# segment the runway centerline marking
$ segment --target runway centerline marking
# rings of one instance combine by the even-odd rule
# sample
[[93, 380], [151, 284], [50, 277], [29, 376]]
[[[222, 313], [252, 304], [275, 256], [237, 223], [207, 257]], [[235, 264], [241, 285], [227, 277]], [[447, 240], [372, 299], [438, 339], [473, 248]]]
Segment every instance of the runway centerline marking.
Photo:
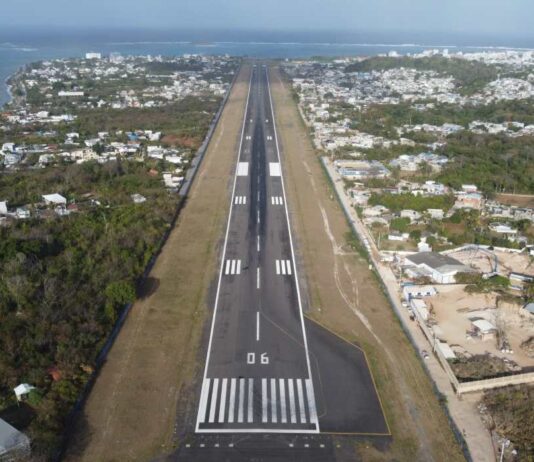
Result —
[[256, 281], [257, 283], [257, 289], [260, 289], [260, 267], [257, 267], [257, 279], [256, 277], [257, 281]]
[[260, 314], [259, 310], [256, 314], [256, 341], [259, 341], [260, 339]]

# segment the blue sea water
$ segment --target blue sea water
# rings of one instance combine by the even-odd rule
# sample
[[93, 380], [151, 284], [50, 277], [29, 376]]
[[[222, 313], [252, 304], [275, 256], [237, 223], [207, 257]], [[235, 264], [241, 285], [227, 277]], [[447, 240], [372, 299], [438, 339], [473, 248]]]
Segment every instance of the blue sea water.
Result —
[[97, 51], [106, 54], [118, 52], [124, 55], [155, 55], [174, 56], [189, 53], [209, 55], [220, 55], [224, 54], [265, 58], [293, 58], [317, 56], [366, 56], [395, 51], [402, 54], [419, 52], [429, 48], [448, 48], [451, 52], [498, 48], [534, 49], [534, 39], [493, 37], [448, 36], [427, 34], [399, 34], [312, 32], [226, 31], [112, 30], [94, 29], [90, 30], [58, 29], [19, 29], [0, 31], [0, 106], [10, 99], [4, 81], [20, 67], [30, 62], [49, 59], [71, 57], [82, 57], [87, 51]]

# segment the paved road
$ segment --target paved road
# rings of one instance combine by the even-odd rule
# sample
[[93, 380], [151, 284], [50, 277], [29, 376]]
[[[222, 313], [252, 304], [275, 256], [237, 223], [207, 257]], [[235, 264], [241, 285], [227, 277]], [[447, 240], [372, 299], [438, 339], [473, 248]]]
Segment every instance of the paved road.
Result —
[[233, 193], [217, 290], [204, 377], [198, 410], [196, 433], [250, 432], [255, 433], [319, 433], [319, 425], [295, 262], [287, 209], [267, 68], [259, 64], [253, 67], [241, 138], [239, 157], [235, 173]]

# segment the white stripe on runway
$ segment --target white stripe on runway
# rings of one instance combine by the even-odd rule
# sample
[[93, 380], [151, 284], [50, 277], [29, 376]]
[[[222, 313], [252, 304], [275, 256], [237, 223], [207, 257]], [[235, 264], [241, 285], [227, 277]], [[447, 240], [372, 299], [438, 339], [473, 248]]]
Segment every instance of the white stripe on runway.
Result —
[[280, 273], [280, 261], [278, 260], [276, 260], [276, 274], [279, 275]]
[[306, 416], [305, 409], [303, 392], [302, 381], [301, 379], [296, 379], [299, 404], [300, 412], [300, 422], [302, 423], [306, 423]]
[[317, 413], [316, 405], [314, 395], [313, 387], [311, 379], [305, 379], [306, 389], [308, 400], [308, 405], [310, 418], [310, 422], [313, 423], [317, 423], [318, 420]]
[[287, 420], [286, 404], [285, 391], [285, 379], [279, 379], [280, 396], [281, 422], [286, 424]]
[[293, 379], [288, 379], [288, 391], [289, 397], [290, 411], [290, 415], [291, 423], [297, 423], [296, 412], [295, 397], [294, 392], [294, 388]]
[[270, 176], [280, 177], [281, 175], [280, 163], [278, 162], [270, 162], [269, 164]]
[[219, 411], [219, 420], [218, 418], [219, 423], [223, 423], [225, 418], [226, 393], [227, 389], [227, 378], [222, 379], [221, 393], [221, 397]]
[[290, 275], [292, 274], [291, 263], [291, 261], [290, 260], [286, 260], [287, 274]]
[[277, 407], [276, 402], [277, 404], [276, 382], [276, 379], [272, 378], [271, 381], [271, 420], [273, 423], [277, 423]]
[[257, 252], [260, 252], [260, 237], [258, 234], [257, 239]]
[[218, 391], [219, 380], [220, 379], [216, 378], [213, 381], [213, 387], [211, 395], [211, 400], [209, 416], [209, 421], [210, 423], [214, 422], [215, 416], [217, 399]]
[[260, 339], [260, 313], [258, 310], [256, 317], [256, 341], [259, 341]]
[[286, 273], [286, 262], [285, 260], [281, 260], [280, 264], [281, 262], [282, 275], [285, 275]]
[[260, 289], [260, 269], [258, 266], [257, 271], [257, 289]]
[[229, 407], [228, 422], [233, 424], [234, 420], [235, 398], [236, 388], [236, 379], [232, 377], [231, 381], [230, 394]]
[[238, 176], [248, 176], [248, 170], [249, 170], [248, 166], [249, 166], [248, 162], [239, 162], [238, 166], [237, 175]]
[[268, 421], [267, 409], [268, 405], [267, 386], [267, 379], [263, 377], [262, 382], [262, 422], [265, 423]]
[[225, 274], [226, 275], [239, 275], [241, 271], [241, 260], [237, 260], [231, 259], [226, 261]]
[[206, 413], [207, 403], [209, 392], [210, 380], [212, 379], [205, 379], [203, 382], [199, 406], [199, 422], [204, 423], [205, 421], [205, 417]]
[[239, 397], [238, 418], [238, 423], [242, 423], [244, 419], [244, 409], [245, 387], [245, 378], [240, 378], [239, 381]]
[[254, 379], [249, 377], [248, 382], [248, 398], [247, 403], [248, 409], [248, 413], [247, 417], [248, 423], [252, 423], [253, 421], [253, 385]]

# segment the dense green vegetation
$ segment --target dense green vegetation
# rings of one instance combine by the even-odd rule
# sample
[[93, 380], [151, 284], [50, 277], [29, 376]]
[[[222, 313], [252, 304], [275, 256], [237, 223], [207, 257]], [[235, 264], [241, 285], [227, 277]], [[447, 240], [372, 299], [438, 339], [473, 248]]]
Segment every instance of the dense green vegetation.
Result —
[[461, 91], [465, 94], [472, 94], [480, 90], [488, 83], [496, 79], [501, 71], [499, 67], [478, 62], [454, 58], [451, 59], [439, 56], [433, 57], [417, 58], [407, 57], [374, 57], [347, 66], [345, 72], [368, 72], [378, 70], [387, 70], [402, 67], [415, 69], [421, 71], [434, 71], [444, 76], [452, 76], [461, 87]]
[[197, 97], [187, 97], [177, 102], [163, 107], [155, 108], [97, 109], [80, 111], [78, 119], [72, 125], [74, 130], [79, 131], [81, 135], [93, 136], [100, 131], [131, 130], [142, 129], [160, 131], [173, 136], [177, 143], [190, 147], [198, 147], [208, 129], [211, 119], [207, 114], [214, 114], [220, 104], [222, 98], [201, 99]]
[[514, 121], [529, 124], [534, 124], [534, 99], [495, 102], [485, 105], [470, 105], [462, 106], [450, 104], [436, 104], [432, 107], [421, 110], [414, 109], [411, 104], [407, 103], [375, 105], [370, 105], [363, 115], [354, 114], [354, 120], [363, 127], [367, 127], [366, 123], [378, 123], [382, 130], [392, 131], [395, 126], [422, 124], [441, 125], [445, 123], [452, 123], [467, 127], [473, 120], [480, 120], [495, 123], [501, 123]]
[[369, 205], [383, 205], [393, 212], [400, 212], [401, 210], [408, 209], [414, 210], [419, 212], [423, 212], [430, 208], [431, 209], [443, 209], [445, 212], [451, 208], [455, 201], [454, 196], [450, 195], [425, 196], [415, 195], [410, 193], [396, 194], [387, 193], [383, 194], [372, 193], [369, 199]]
[[492, 418], [495, 430], [502, 436], [510, 440], [518, 451], [517, 461], [532, 461], [534, 452], [534, 434], [531, 429], [534, 428], [534, 387], [531, 385], [522, 385], [520, 386], [509, 387], [486, 391], [482, 401]]
[[[0, 176], [0, 195], [18, 203], [34, 200], [42, 193], [59, 191], [76, 201], [80, 210], [68, 216], [40, 220], [18, 221], [0, 229], [0, 258], [3, 264], [0, 269], [0, 409], [14, 404], [13, 387], [22, 382], [30, 383], [39, 389], [30, 402], [35, 411], [35, 417], [26, 431], [32, 439], [36, 457], [47, 453], [57, 444], [66, 416], [94, 368], [96, 357], [123, 306], [135, 298], [136, 284], [170, 224], [177, 204], [177, 198], [168, 194], [163, 187], [160, 178], [151, 175], [149, 166], [135, 162], [115, 162], [102, 165], [89, 163]], [[133, 204], [129, 195], [135, 192], [142, 194], [149, 200], [142, 204]], [[86, 194], [101, 202], [100, 206], [90, 202]], [[56, 371], [54, 379], [50, 370]]]
[[461, 184], [474, 183], [483, 191], [489, 194], [499, 192], [534, 193], [534, 137], [511, 138], [504, 135], [479, 135], [468, 132], [461, 132], [447, 137], [447, 147], [442, 151], [454, 161], [449, 163], [438, 177], [439, 180], [455, 188], [459, 188]]

